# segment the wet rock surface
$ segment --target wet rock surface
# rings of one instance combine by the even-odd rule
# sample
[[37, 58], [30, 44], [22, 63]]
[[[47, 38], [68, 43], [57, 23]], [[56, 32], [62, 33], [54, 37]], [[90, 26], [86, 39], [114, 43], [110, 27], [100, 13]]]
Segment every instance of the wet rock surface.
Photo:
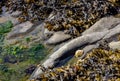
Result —
[[30, 22], [28, 21], [21, 24], [17, 25], [16, 25], [10, 33], [8, 33], [8, 38], [7, 36], [8, 39], [15, 38], [20, 36], [25, 35], [30, 32], [34, 29], [33, 24]]
[[120, 24], [119, 24], [114, 27], [115, 28], [110, 29], [109, 33], [102, 39], [107, 39], [116, 35], [120, 34]]
[[4, 17], [1, 17], [0, 19], [0, 23], [3, 23], [7, 21], [8, 19]]
[[54, 35], [50, 37], [46, 42], [46, 44], [51, 45], [53, 45], [58, 44], [67, 40], [71, 38], [71, 36], [67, 34], [64, 34], [64, 32], [56, 32], [53, 34]]
[[89, 34], [95, 32], [101, 32], [101, 31], [113, 29], [115, 27], [119, 24], [120, 24], [120, 18], [116, 18], [111, 16], [112, 17], [107, 17], [103, 18], [98, 21], [92, 26], [84, 32], [83, 31], [82, 35]]
[[114, 50], [119, 49], [120, 49], [120, 41], [114, 42], [115, 41], [109, 43], [109, 47]]
[[[105, 45], [105, 41], [103, 40], [110, 40], [107, 38], [112, 38], [112, 37], [117, 35], [120, 34], [119, 30], [119, 17], [118, 20], [116, 20], [118, 23], [114, 22], [114, 24], [116, 23], [116, 25], [111, 24], [112, 25], [107, 26], [109, 25], [105, 25], [101, 26], [103, 25], [99, 26], [101, 25], [97, 26], [100, 28], [104, 26], [109, 27], [101, 30], [103, 31], [101, 31], [89, 32], [89, 34], [85, 34], [85, 36], [83, 33], [83, 35], [72, 40], [61, 47], [50, 56], [49, 57], [43, 64], [44, 67], [47, 68], [56, 66], [56, 64], [57, 64], [61, 61], [60, 59], [61, 57], [70, 56], [71, 53], [71, 55], [74, 54], [77, 49], [80, 48], [84, 50], [84, 54], [79, 58], [83, 59], [87, 56], [86, 54], [92, 50], [92, 49], [100, 47], [100, 48], [105, 49], [109, 49], [108, 46], [104, 46]], [[36, 78], [38, 74], [41, 74], [42, 72], [39, 68], [39, 70], [36, 69], [34, 73], [33, 71], [33, 77], [31, 78]], [[96, 26], [92, 26], [90, 29], [88, 29], [88, 31], [91, 30], [92, 27], [94, 28]], [[104, 21], [104, 23], [107, 23], [107, 21]], [[106, 41], [106, 45], [110, 42], [108, 42], [108, 43]], [[87, 31], [86, 29], [85, 33]], [[100, 21], [96, 22], [97, 23]], [[114, 17], [113, 20], [114, 21]]]
[[[49, 67], [53, 68], [52, 67], [56, 66], [56, 63], [57, 65], [60, 61], [60, 58], [67, 56], [75, 55], [74, 54], [74, 52], [79, 48], [82, 46], [84, 46], [84, 45], [93, 43], [103, 38], [108, 32], [106, 31], [102, 32], [93, 33], [88, 35], [82, 36], [72, 40], [60, 48], [51, 55], [43, 64], [43, 66], [47, 68]], [[39, 68], [38, 70], [34, 70], [36, 71], [34, 72], [32, 78], [36, 78], [38, 73], [39, 75], [41, 71]]]
[[7, 11], [5, 14], [4, 12], [4, 16], [3, 14], [1, 18], [0, 16], [0, 21], [1, 23], [5, 22], [9, 20], [10, 21], [12, 21], [13, 25], [16, 25], [20, 23], [17, 18], [12, 17]]
[[[60, 0], [62, 1], [55, 0], [51, 1], [41, 0], [35, 1], [37, 0], [20, 0], [22, 1], [14, 0], [7, 0], [8, 4], [2, 4], [8, 9], [9, 13], [5, 11], [5, 14], [0, 17], [0, 23], [2, 23], [10, 19], [13, 23], [14, 27], [11, 32], [10, 32], [6, 38], [6, 44], [27, 44], [28, 46], [33, 44], [42, 42], [43, 43], [47, 46], [47, 45], [51, 45], [50, 47], [53, 51], [43, 63], [35, 69], [35, 66], [31, 66], [25, 70], [26, 74], [30, 74], [33, 73], [30, 78], [30, 80], [35, 79], [39, 81], [40, 79], [40, 81], [44, 79], [45, 81], [52, 80], [62, 80], [69, 81], [74, 79], [75, 80], [81, 80], [81, 81], [85, 79], [90, 81], [97, 80], [107, 80], [113, 78], [119, 81], [118, 79], [119, 75], [119, 70], [117, 64], [118, 66], [119, 60], [118, 55], [119, 51], [117, 50], [116, 52], [116, 49], [120, 49], [119, 43], [118, 39], [117, 42], [113, 42], [115, 39], [120, 33], [120, 18], [116, 18], [109, 15], [114, 15], [118, 13], [120, 9], [119, 4], [115, 3], [120, 0], [106, 0], [102, 1], [98, 0], [91, 1], [87, 0], [72, 0], [68, 1]], [[71, 66], [67, 66], [68, 68], [66, 72], [66, 67], [54, 69], [48, 69], [64, 65], [66, 62], [74, 56], [75, 55], [78, 60], [76, 65]], [[17, 63], [16, 61], [6, 60], [6, 62]], [[76, 50], [82, 50], [82, 54], [81, 52], [75, 54]], [[111, 53], [118, 53], [115, 55], [111, 55]], [[101, 48], [97, 50], [93, 50], [95, 48]], [[111, 67], [112, 63], [115, 67]], [[34, 23], [38, 22], [38, 24]], [[98, 54], [99, 56], [95, 55]], [[53, 47], [51, 46], [54, 45]], [[113, 51], [110, 50], [115, 50]], [[110, 60], [113, 59], [112, 61]], [[100, 68], [103, 67], [102, 69]], [[47, 74], [45, 73], [48, 72]], [[104, 73], [106, 72], [107, 74]], [[47, 77], [52, 77], [50, 78]]]

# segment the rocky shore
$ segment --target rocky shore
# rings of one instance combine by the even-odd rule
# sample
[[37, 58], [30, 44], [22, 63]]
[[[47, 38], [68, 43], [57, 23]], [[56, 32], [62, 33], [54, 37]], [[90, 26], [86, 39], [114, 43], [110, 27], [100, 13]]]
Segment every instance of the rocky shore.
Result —
[[[120, 5], [119, 0], [96, 0], [92, 1], [86, 0], [74, 0], [66, 1], [62, 0], [60, 1], [56, 0], [50, 1], [42, 0], [38, 1], [34, 0], [10, 0], [4, 1], [0, 1], [1, 6], [0, 7], [2, 12], [0, 16], [0, 34], [3, 35], [4, 33], [4, 40], [1, 42], [5, 44], [0, 44], [1, 47], [15, 46], [17, 45], [18, 47], [13, 48], [13, 52], [7, 52], [13, 54], [13, 58], [17, 53], [22, 54], [31, 53], [38, 54], [33, 56], [37, 58], [38, 61], [40, 58], [45, 57], [42, 62], [40, 59], [40, 65], [37, 60], [36, 66], [30, 66], [24, 71], [29, 74], [26, 79], [22, 79], [19, 81], [52, 81], [50, 80], [57, 81], [74, 81], [72, 80], [79, 81], [106, 81], [110, 80], [111, 81], [119, 81], [120, 79], [120, 50]], [[5, 30], [1, 24], [6, 23], [4, 22], [11, 21], [12, 25], [9, 31], [1, 33], [1, 30]], [[44, 46], [48, 51], [48, 55], [36, 56], [42, 53], [41, 50]], [[18, 61], [9, 61], [17, 64], [21, 63], [23, 59]], [[26, 49], [32, 50], [29, 52], [23, 52], [21, 51]], [[3, 13], [3, 7], [7, 10]], [[5, 53], [4, 52], [0, 52], [1, 55]], [[26, 58], [30, 56], [25, 55]], [[21, 49], [18, 50], [19, 46]], [[38, 47], [33, 47], [35, 45]], [[5, 62], [0, 62], [2, 64]]]
[[[61, 61], [62, 63], [63, 58], [65, 58], [66, 56], [66, 58], [71, 56], [75, 54], [75, 51], [79, 49], [84, 51], [83, 54], [79, 55], [79, 51], [78, 54], [76, 54], [77, 57], [80, 56], [79, 59], [84, 60], [85, 57], [89, 55], [87, 54], [94, 49], [96, 48], [100, 48], [106, 50], [114, 50], [118, 49], [119, 51], [119, 45], [117, 45], [119, 41], [118, 36], [119, 38], [120, 30], [120, 18], [108, 17], [100, 19], [98, 22], [97, 22], [91, 27], [89, 29], [82, 33], [82, 36], [78, 37], [74, 39], [73, 39], [65, 44], [56, 51], [50, 56], [49, 57], [43, 64], [42, 66], [44, 66], [46, 68], [51, 68], [55, 67], [55, 66], [60, 64]], [[36, 78], [36, 76], [41, 74], [42, 72], [41, 67], [38, 67], [35, 71], [31, 77], [34, 78]], [[115, 45], [117, 46], [114, 46]]]

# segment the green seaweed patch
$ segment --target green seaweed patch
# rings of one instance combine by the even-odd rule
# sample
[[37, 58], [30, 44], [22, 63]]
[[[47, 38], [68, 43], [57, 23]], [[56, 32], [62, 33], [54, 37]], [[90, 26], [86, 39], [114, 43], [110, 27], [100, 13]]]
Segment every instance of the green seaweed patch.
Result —
[[27, 59], [31, 59], [31, 60], [36, 62], [38, 59], [41, 60], [45, 57], [45, 51], [46, 53], [44, 46], [41, 44], [37, 44], [29, 48], [27, 48], [22, 45], [18, 45], [8, 46], [4, 46], [2, 54], [4, 57], [9, 56], [12, 60], [15, 59], [13, 60], [17, 59], [17, 61], [25, 61]]
[[[0, 73], [0, 80], [5, 81], [26, 81], [30, 75], [31, 74], [28, 74], [24, 71], [30, 66], [34, 64], [37, 64], [35, 65], [39, 64], [40, 61], [44, 59], [47, 53], [47, 49], [41, 44], [35, 44], [33, 45], [29, 48], [27, 48], [21, 45], [8, 46], [4, 46], [2, 51], [0, 55], [1, 55], [0, 60], [1, 58], [1, 64], [4, 64], [1, 66]], [[8, 71], [3, 71], [3, 69], [7, 70]], [[7, 56], [7, 61], [5, 60], [6, 58]], [[5, 65], [5, 69], [4, 67]]]
[[31, 37], [26, 37], [25, 40], [28, 44], [31, 40]]
[[27, 51], [30, 52], [29, 55], [30, 58], [36, 61], [39, 59], [40, 60], [42, 60], [45, 56], [46, 50], [45, 52], [45, 48], [42, 44], [38, 44], [33, 46]]
[[0, 23], [0, 34], [2, 34], [10, 32], [10, 31], [13, 26], [12, 22], [11, 21], [7, 21], [4, 23]]

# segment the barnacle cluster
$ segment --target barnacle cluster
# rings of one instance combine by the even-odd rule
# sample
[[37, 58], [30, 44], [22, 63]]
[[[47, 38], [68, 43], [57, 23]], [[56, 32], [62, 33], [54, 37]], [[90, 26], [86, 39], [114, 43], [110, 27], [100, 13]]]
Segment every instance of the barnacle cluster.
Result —
[[[45, 22], [45, 27], [52, 31], [66, 30], [65, 31], [65, 32], [70, 34], [74, 36], [79, 36], [81, 32], [88, 28], [98, 20], [102, 17], [112, 15], [117, 14], [118, 10], [119, 7], [112, 3], [117, 3], [114, 1], [120, 1], [118, 0], [7, 0], [6, 5], [11, 12], [17, 11], [22, 11], [22, 14], [17, 18], [22, 22], [29, 20], [33, 22], [36, 21], [40, 21], [44, 20]], [[48, 18], [52, 13], [53, 17], [52, 18]]]
[[86, 59], [80, 60], [78, 60], [78, 62], [76, 64], [70, 65], [65, 66], [54, 69], [49, 69], [45, 70], [45, 69], [42, 71], [46, 71], [38, 77], [35, 81], [120, 81], [120, 50], [113, 51], [109, 50], [105, 50], [98, 48], [99, 49], [95, 49], [91, 52], [86, 55], [88, 56], [84, 58]]

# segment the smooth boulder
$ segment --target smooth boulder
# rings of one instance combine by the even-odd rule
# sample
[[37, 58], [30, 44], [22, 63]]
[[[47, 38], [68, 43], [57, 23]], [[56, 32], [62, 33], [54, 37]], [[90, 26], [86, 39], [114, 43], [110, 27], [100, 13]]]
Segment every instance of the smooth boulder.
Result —
[[31, 22], [27, 21], [25, 22], [15, 26], [10, 33], [9, 32], [7, 38], [10, 39], [11, 39], [25, 35], [34, 29], [33, 24]]
[[[84, 35], [86, 36], [81, 36], [72, 40], [63, 46], [51, 55], [50, 58], [55, 59], [52, 61], [56, 61], [54, 60], [61, 58], [59, 57], [63, 56], [71, 51], [75, 50], [80, 47], [86, 44], [90, 44], [95, 42], [103, 38], [108, 32], [109, 31], [106, 31], [102, 32], [98, 32], [90, 34]], [[42, 64], [46, 67], [47, 67], [51, 66], [51, 63], [50, 65], [48, 61], [47, 61]]]
[[82, 35], [89, 34], [95, 32], [99, 32], [107, 30], [109, 30], [115, 27], [119, 24], [120, 24], [120, 18], [116, 18], [111, 16], [112, 17], [107, 17], [103, 18], [98, 21], [88, 29], [82, 33]]
[[64, 32], [56, 32], [53, 34], [54, 35], [50, 37], [46, 42], [46, 44], [51, 45], [55, 45], [65, 41], [71, 38], [71, 36], [67, 34], [64, 34]]
[[[78, 48], [87, 44], [91, 44], [102, 39], [108, 32], [109, 31], [104, 31], [102, 32], [98, 32], [90, 34], [89, 34], [82, 36], [76, 38], [67, 43], [63, 46], [60, 48], [55, 52], [51, 55], [49, 57], [42, 65], [46, 68], [53, 67], [58, 63], [60, 62], [60, 58], [63, 56], [67, 56], [68, 57], [72, 55], [69, 53], [73, 52], [74, 53]], [[30, 79], [34, 79], [37, 78], [38, 75], [42, 73], [40, 72], [42, 72], [40, 68], [37, 68], [33, 73], [31, 77], [30, 78]]]
[[88, 45], [83, 48], [84, 54], [79, 58], [81, 59], [85, 58], [85, 57], [89, 51], [90, 52], [93, 48], [94, 49], [99, 47], [99, 44], [90, 44], [92, 45]]
[[19, 24], [19, 23], [18, 19], [13, 17], [7, 12], [3, 14], [1, 18], [0, 16], [0, 23], [3, 23], [7, 21], [12, 21], [13, 25], [15, 25]]
[[120, 34], [120, 24], [117, 25], [117, 26], [112, 29], [109, 30], [109, 33], [102, 39], [107, 39], [112, 37], [118, 34]]
[[115, 41], [109, 43], [109, 47], [114, 50], [116, 49], [120, 50], [120, 41], [114, 42]]

